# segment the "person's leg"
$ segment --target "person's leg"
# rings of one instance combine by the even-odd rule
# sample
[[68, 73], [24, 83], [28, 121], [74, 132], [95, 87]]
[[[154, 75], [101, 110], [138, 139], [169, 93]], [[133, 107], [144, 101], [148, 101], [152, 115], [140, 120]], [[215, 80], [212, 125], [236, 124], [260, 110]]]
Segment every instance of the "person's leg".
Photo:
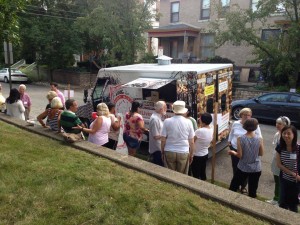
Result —
[[249, 191], [248, 193], [249, 197], [256, 198], [257, 196], [257, 191], [259, 179], [261, 175], [261, 170], [260, 172], [248, 173], [248, 179], [249, 183], [248, 188], [249, 186]]
[[133, 156], [137, 155], [136, 154], [136, 149], [135, 148], [131, 148], [128, 146], [127, 145], [128, 151], [128, 155]]
[[274, 196], [273, 200], [278, 202], [279, 200], [280, 186], [279, 176], [274, 175], [275, 187], [274, 192]]
[[189, 166], [189, 153], [176, 153], [177, 157], [176, 167], [176, 171], [180, 172], [181, 173], [188, 174]]
[[164, 164], [162, 160], [162, 156], [161, 151], [157, 151], [153, 153], [152, 156], [152, 163], [153, 163], [160, 166], [164, 166]]
[[281, 177], [280, 178], [280, 188], [279, 203], [279, 207], [286, 209], [288, 209], [287, 200], [287, 192], [289, 191], [287, 185], [286, 180]]
[[200, 178], [201, 180], [205, 180], [207, 179], [206, 176], [206, 164], [208, 157], [208, 155], [207, 155], [200, 157]]
[[243, 181], [247, 178], [247, 175], [239, 169], [237, 168], [236, 172], [233, 177], [230, 184], [229, 190], [234, 191], [236, 192], [239, 188], [239, 187]]
[[166, 167], [172, 170], [176, 170], [176, 153], [167, 151], [165, 151], [164, 154], [165, 154], [164, 161]]
[[287, 202], [288, 208], [289, 210], [297, 213], [298, 211], [298, 184], [293, 182], [288, 181], [288, 185]]
[[191, 169], [193, 177], [198, 178], [196, 179], [200, 179], [200, 157], [198, 156], [194, 156], [193, 159], [191, 166]]

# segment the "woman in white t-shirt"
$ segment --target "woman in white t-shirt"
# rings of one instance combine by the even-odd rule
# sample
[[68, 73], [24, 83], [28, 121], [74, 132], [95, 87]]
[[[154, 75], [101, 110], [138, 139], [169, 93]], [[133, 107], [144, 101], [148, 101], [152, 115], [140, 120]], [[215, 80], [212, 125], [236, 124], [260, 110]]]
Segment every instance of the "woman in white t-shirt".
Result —
[[213, 129], [209, 126], [212, 121], [212, 115], [208, 113], [203, 113], [198, 120], [198, 125], [200, 128], [195, 131], [195, 138], [194, 136], [195, 144], [195, 150], [193, 160], [191, 166], [192, 173], [193, 177], [203, 180], [206, 180], [206, 163], [208, 159], [208, 149], [213, 138]]
[[6, 107], [7, 111], [6, 114], [13, 117], [17, 118], [21, 120], [25, 120], [25, 116], [24, 111], [25, 113], [25, 108], [21, 100], [20, 99], [20, 94], [18, 90], [14, 88], [10, 90], [10, 94], [8, 98], [6, 100]]

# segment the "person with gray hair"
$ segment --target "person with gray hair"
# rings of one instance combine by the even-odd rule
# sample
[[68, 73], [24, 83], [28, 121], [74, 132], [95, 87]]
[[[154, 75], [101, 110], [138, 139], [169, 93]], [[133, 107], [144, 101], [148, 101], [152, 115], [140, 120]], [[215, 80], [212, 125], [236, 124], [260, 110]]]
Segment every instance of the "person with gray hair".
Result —
[[162, 161], [161, 146], [161, 133], [163, 125], [163, 121], [162, 118], [166, 113], [167, 107], [165, 102], [163, 101], [159, 101], [155, 103], [155, 110], [153, 113], [150, 118], [149, 125], [149, 151], [151, 159], [150, 161], [155, 164], [157, 165], [164, 166], [163, 159]]
[[32, 103], [31, 102], [30, 96], [25, 92], [26, 90], [26, 86], [24, 84], [20, 84], [22, 85], [19, 85], [20, 100], [21, 100], [25, 108], [25, 114], [24, 112], [25, 118], [25, 120], [29, 120], [29, 116], [31, 108]]
[[273, 174], [275, 185], [274, 191], [274, 195], [273, 199], [267, 200], [265, 201], [273, 205], [278, 205], [280, 189], [280, 181], [279, 177], [280, 173], [280, 170], [277, 166], [276, 155], [276, 147], [279, 145], [280, 141], [281, 133], [282, 129], [286, 126], [290, 126], [291, 124], [290, 120], [289, 118], [285, 116], [280, 116], [282, 117], [277, 118], [276, 123], [277, 132], [275, 133], [272, 144], [273, 144], [273, 157], [271, 165], [271, 170]]
[[[232, 127], [228, 138], [228, 142], [230, 150], [237, 151], [237, 141], [238, 137], [239, 137], [247, 133], [247, 132], [243, 127], [244, 122], [248, 119], [252, 117], [252, 110], [249, 108], [243, 108], [239, 113], [240, 120], [236, 121], [232, 124]], [[235, 174], [237, 170], [237, 166], [239, 162], [239, 158], [234, 154], [231, 154], [231, 155], [233, 174]], [[245, 181], [241, 186], [241, 190], [240, 188], [241, 193], [247, 193], [247, 189], [246, 188], [247, 184], [247, 180], [245, 180]], [[259, 125], [258, 125], [256, 130], [253, 132], [260, 138], [262, 138], [261, 131]]]

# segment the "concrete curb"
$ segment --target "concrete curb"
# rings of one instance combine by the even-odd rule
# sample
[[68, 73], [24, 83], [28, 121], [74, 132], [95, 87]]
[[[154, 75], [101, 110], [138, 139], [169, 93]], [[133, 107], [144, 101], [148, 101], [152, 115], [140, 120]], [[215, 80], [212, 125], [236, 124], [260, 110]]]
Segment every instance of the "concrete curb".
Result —
[[[121, 154], [104, 147], [101, 148], [97, 147], [96, 149], [94, 144], [87, 142], [77, 142], [70, 145], [79, 150], [82, 150], [95, 155], [108, 159], [128, 168], [139, 171], [159, 179], [185, 188], [207, 199], [209, 199], [234, 209], [269, 222], [273, 224], [289, 224], [294, 225], [300, 223], [300, 215], [269, 204], [228, 190], [217, 186], [176, 172], [133, 157]], [[0, 120], [31, 132], [53, 139], [60, 141], [63, 141], [62, 136], [38, 126], [28, 126], [28, 123], [5, 115], [0, 112]]]

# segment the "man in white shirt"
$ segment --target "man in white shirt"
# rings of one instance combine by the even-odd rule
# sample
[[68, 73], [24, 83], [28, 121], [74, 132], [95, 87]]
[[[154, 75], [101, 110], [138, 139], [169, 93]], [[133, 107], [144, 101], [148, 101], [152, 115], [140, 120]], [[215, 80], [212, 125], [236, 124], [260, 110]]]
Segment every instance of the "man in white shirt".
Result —
[[184, 115], [187, 111], [187, 108], [185, 108], [185, 101], [177, 101], [173, 103], [173, 111], [176, 115], [171, 118], [169, 118], [164, 121], [161, 137], [161, 148], [162, 154], [166, 167], [181, 173], [188, 174], [189, 164], [192, 162], [194, 149], [194, 130], [192, 124], [189, 120], [184, 117]]
[[161, 133], [163, 125], [162, 117], [166, 114], [167, 107], [165, 102], [163, 101], [157, 101], [155, 105], [155, 112], [151, 115], [149, 123], [149, 152], [151, 156], [151, 162], [157, 165], [164, 166], [161, 153]]

